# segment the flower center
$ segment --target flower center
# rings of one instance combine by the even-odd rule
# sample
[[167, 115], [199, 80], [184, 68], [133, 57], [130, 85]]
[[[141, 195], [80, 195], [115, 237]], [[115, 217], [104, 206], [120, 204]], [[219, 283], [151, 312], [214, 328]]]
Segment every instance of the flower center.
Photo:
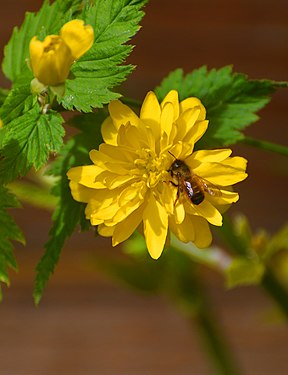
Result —
[[157, 156], [155, 152], [149, 149], [143, 149], [135, 151], [139, 157], [134, 162], [136, 170], [132, 171], [143, 179], [147, 185], [147, 187], [152, 188], [156, 186], [160, 182], [165, 181], [167, 176], [167, 172], [165, 168], [164, 158]]

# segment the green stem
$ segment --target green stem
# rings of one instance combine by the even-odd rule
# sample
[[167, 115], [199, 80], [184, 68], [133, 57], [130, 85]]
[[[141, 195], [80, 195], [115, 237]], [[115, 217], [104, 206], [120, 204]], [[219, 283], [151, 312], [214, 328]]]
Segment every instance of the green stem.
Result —
[[275, 144], [267, 141], [255, 139], [251, 137], [245, 136], [240, 142], [254, 147], [260, 148], [264, 150], [273, 152], [278, 153], [283, 155], [288, 156], [288, 147], [286, 146]]

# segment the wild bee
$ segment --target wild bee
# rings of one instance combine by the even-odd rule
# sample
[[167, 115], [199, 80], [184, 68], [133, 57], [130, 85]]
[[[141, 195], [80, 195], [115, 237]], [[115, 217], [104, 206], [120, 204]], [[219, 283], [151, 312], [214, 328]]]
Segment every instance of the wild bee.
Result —
[[169, 152], [175, 159], [168, 171], [171, 175], [172, 179], [171, 183], [178, 187], [177, 194], [177, 200], [181, 194], [185, 196], [189, 201], [198, 206], [204, 200], [205, 196], [205, 192], [212, 196], [221, 196], [221, 192], [218, 187], [212, 184], [208, 181], [201, 177], [193, 173], [185, 162], [176, 158], [173, 154]]

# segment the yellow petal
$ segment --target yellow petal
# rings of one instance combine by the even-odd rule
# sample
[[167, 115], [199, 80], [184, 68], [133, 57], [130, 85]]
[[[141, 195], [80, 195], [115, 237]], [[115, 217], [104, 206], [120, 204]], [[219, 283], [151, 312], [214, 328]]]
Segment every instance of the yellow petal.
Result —
[[151, 193], [144, 211], [143, 214], [144, 234], [148, 250], [152, 258], [157, 259], [159, 258], [163, 250], [166, 240], [168, 228], [168, 216], [166, 211], [164, 207], [157, 201], [152, 193]]
[[206, 120], [202, 121], [197, 121], [194, 125], [186, 134], [183, 139], [183, 143], [184, 142], [195, 144], [203, 135], [206, 131], [208, 127], [208, 121]]
[[109, 226], [109, 227], [104, 224], [100, 224], [97, 229], [99, 234], [104, 237], [109, 237], [113, 236], [114, 231], [116, 226], [112, 227], [114, 226]]
[[180, 102], [180, 111], [181, 113], [185, 111], [190, 108], [196, 108], [200, 110], [199, 118], [197, 119], [202, 120], [204, 120], [206, 117], [206, 110], [205, 108], [199, 99], [194, 97], [190, 97]]
[[175, 220], [177, 224], [181, 224], [185, 218], [185, 210], [183, 204], [179, 204], [179, 203], [175, 205], [175, 210], [174, 212], [175, 216]]
[[169, 227], [179, 240], [185, 243], [190, 242], [194, 242], [195, 236], [195, 231], [193, 223], [191, 223], [190, 216], [186, 215], [184, 220], [180, 223], [176, 222], [174, 217], [170, 217], [169, 220]]
[[221, 226], [222, 224], [222, 216], [219, 212], [210, 202], [205, 199], [204, 200], [204, 201], [198, 205], [194, 206], [195, 210], [199, 215], [200, 216], [204, 217], [207, 221], [216, 226]]
[[178, 130], [177, 135], [174, 141], [178, 141], [179, 140], [183, 141], [183, 139], [186, 135], [189, 130], [195, 125], [195, 123], [198, 119], [200, 113], [200, 109], [188, 109], [180, 115], [177, 121], [177, 126]]
[[151, 90], [150, 92], [148, 92], [143, 102], [140, 113], [140, 119], [144, 121], [151, 129], [153, 133], [156, 142], [159, 139], [160, 135], [160, 127], [161, 109], [160, 105], [156, 96]]
[[235, 192], [221, 189], [220, 191], [221, 195], [219, 196], [211, 196], [207, 194], [206, 199], [208, 199], [212, 204], [213, 205], [217, 207], [219, 205], [224, 205], [234, 203], [238, 201], [239, 199], [239, 194]]
[[168, 138], [169, 138], [172, 128], [174, 113], [174, 109], [173, 105], [169, 102], [167, 103], [166, 103], [162, 110], [161, 117], [161, 131], [167, 134]]
[[247, 177], [245, 170], [247, 161], [243, 158], [239, 157], [235, 157], [233, 158], [229, 158], [220, 163], [203, 163], [198, 167], [194, 168], [194, 173], [206, 179], [213, 184], [220, 186], [227, 186], [232, 185], [239, 182], [243, 180]]
[[84, 202], [86, 203], [94, 199], [95, 195], [95, 190], [84, 186], [73, 181], [70, 181], [69, 185], [70, 187], [71, 193], [73, 197], [73, 199], [80, 202]]
[[111, 102], [108, 106], [109, 112], [115, 127], [117, 128], [117, 132], [121, 125], [126, 125], [129, 121], [133, 126], [138, 126], [139, 122], [139, 117], [126, 105], [125, 105], [118, 100], [116, 100]]
[[121, 222], [116, 225], [112, 240], [112, 245], [115, 246], [129, 238], [137, 228], [140, 224], [142, 220], [144, 205], [143, 205], [131, 213], [128, 217]]
[[67, 173], [68, 178], [73, 181], [77, 182], [87, 187], [96, 188], [105, 188], [105, 185], [99, 181], [95, 181], [96, 176], [103, 171], [102, 168], [100, 168], [94, 165], [88, 165], [90, 166], [77, 167], [71, 168]]
[[78, 59], [88, 51], [92, 47], [94, 39], [94, 31], [91, 25], [84, 25], [84, 21], [75, 19], [65, 24], [61, 29], [60, 35], [70, 49], [73, 57], [75, 60]]
[[212, 240], [212, 236], [208, 223], [204, 218], [195, 216], [190, 216], [190, 219], [193, 224], [195, 233], [194, 244], [199, 248], [206, 248], [211, 245]]
[[193, 152], [193, 153], [190, 157], [186, 159], [187, 164], [188, 164], [193, 161], [197, 161], [198, 165], [200, 164], [198, 163], [215, 162], [220, 162], [224, 160], [230, 156], [233, 150], [229, 149], [215, 149], [213, 150], [201, 150]]
[[179, 116], [179, 103], [178, 92], [175, 90], [171, 90], [166, 96], [162, 102], [161, 105], [162, 110], [163, 110], [167, 103], [171, 103], [173, 107], [173, 117], [172, 121], [174, 122]]
[[117, 130], [110, 116], [104, 120], [104, 121], [101, 126], [101, 132], [103, 139], [105, 143], [113, 145], [117, 145], [117, 134], [118, 136]]

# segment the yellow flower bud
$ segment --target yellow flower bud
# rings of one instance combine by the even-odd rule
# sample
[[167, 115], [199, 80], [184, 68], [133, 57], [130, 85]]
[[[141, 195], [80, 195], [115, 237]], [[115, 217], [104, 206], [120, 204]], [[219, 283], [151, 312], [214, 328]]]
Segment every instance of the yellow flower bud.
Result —
[[93, 28], [89, 25], [85, 26], [83, 20], [72, 20], [64, 25], [61, 30], [59, 35], [49, 35], [42, 41], [38, 40], [35, 35], [30, 42], [30, 63], [34, 75], [42, 84], [49, 86], [55, 86], [64, 82], [67, 78], [69, 74], [71, 66], [75, 60], [79, 59], [83, 55], [91, 48], [94, 38], [94, 33]]

